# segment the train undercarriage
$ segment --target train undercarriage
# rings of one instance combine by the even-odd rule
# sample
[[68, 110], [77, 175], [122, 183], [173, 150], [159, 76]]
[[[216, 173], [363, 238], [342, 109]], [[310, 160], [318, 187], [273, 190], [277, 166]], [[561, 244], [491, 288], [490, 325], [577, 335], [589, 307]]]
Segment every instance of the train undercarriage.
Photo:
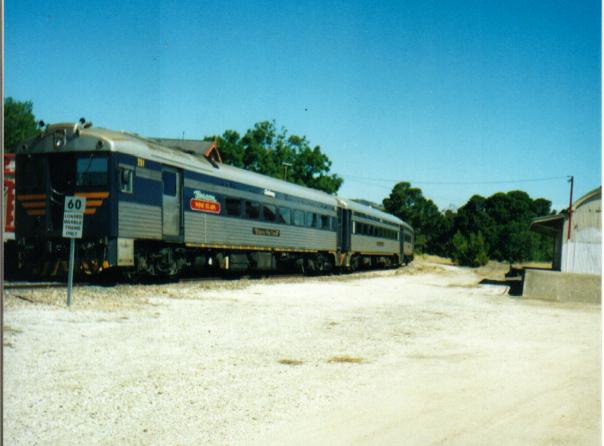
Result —
[[[162, 278], [175, 279], [181, 276], [227, 273], [292, 273], [315, 274], [398, 267], [402, 262], [398, 255], [383, 255], [318, 251], [320, 252], [303, 252], [279, 250], [254, 250], [202, 247], [193, 247], [157, 241], [134, 241], [132, 258], [118, 263], [114, 245], [106, 239], [97, 240], [77, 240], [76, 245], [75, 273], [87, 277], [118, 276], [131, 280], [150, 278]], [[68, 239], [35, 240], [23, 239], [18, 241], [18, 253], [16, 260], [18, 275], [25, 277], [54, 278], [66, 276], [69, 245]]]

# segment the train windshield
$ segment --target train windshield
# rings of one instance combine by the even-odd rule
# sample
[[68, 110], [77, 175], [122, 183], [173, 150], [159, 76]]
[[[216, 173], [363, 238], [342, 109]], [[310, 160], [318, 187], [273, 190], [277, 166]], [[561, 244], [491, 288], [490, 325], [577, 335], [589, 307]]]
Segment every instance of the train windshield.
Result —
[[76, 162], [76, 186], [106, 186], [108, 181], [108, 159], [105, 157], [95, 157], [91, 155], [84, 157], [78, 158]]

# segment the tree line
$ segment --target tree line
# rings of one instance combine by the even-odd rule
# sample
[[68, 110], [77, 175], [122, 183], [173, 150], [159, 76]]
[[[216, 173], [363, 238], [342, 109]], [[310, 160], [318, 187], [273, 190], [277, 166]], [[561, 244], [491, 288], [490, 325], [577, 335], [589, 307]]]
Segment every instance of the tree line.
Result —
[[[418, 251], [451, 258], [459, 264], [474, 266], [485, 264], [489, 259], [511, 262], [531, 260], [536, 261], [551, 261], [553, 254], [553, 244], [550, 238], [528, 231], [532, 218], [552, 214], [551, 201], [541, 198], [533, 199], [524, 191], [499, 192], [488, 197], [474, 195], [460, 209], [440, 211], [432, 200], [424, 196], [420, 188], [414, 187], [408, 182], [398, 182], [379, 207], [409, 223], [415, 229], [415, 244]], [[274, 121], [261, 121], [242, 134], [234, 130], [226, 130], [220, 135], [205, 136], [204, 140], [216, 141], [223, 160], [227, 164], [334, 194], [338, 191], [344, 181], [339, 175], [330, 172], [332, 162], [318, 145], [312, 146], [305, 136], [290, 134], [283, 128], [278, 129]], [[4, 101], [4, 117], [5, 147], [9, 152], [22, 141], [37, 133], [32, 101], [19, 102], [9, 97]]]
[[528, 261], [551, 261], [553, 254], [553, 242], [551, 238], [529, 231], [530, 222], [534, 218], [555, 213], [551, 208], [551, 201], [542, 198], [532, 199], [526, 192], [517, 190], [506, 192], [499, 192], [487, 197], [475, 195], [456, 211], [448, 210], [441, 213], [433, 201], [423, 196], [421, 189], [412, 187], [409, 182], [401, 182], [395, 185], [389, 196], [383, 200], [384, 209], [411, 224], [416, 234], [416, 246], [419, 251], [448, 257], [462, 265], [477, 266], [486, 264], [489, 259], [511, 262]]

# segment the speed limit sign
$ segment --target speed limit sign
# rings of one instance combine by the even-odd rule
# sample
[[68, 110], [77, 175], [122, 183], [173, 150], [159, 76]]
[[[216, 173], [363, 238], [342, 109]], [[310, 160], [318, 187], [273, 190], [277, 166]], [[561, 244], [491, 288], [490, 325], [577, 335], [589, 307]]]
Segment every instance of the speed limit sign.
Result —
[[63, 227], [63, 237], [68, 238], [82, 238], [83, 217], [86, 206], [86, 198], [77, 196], [66, 196], [64, 208]]

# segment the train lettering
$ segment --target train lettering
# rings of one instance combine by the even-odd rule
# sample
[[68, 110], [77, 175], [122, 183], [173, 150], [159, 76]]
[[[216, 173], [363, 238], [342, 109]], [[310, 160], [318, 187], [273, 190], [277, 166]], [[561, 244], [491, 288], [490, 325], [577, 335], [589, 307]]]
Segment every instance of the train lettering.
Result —
[[276, 237], [280, 237], [280, 230], [264, 228], [253, 227], [253, 234], [256, 235], [269, 236]]
[[190, 209], [194, 211], [211, 213], [216, 214], [220, 214], [221, 206], [219, 202], [192, 198], [190, 201]]

